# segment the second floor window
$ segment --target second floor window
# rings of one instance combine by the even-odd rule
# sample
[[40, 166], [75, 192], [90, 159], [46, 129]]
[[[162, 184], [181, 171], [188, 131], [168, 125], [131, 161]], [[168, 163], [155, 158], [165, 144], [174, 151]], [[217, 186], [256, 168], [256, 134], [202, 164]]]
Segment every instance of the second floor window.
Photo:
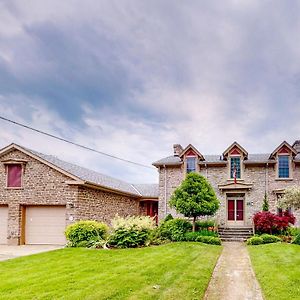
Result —
[[7, 187], [16, 188], [21, 187], [22, 183], [22, 165], [20, 164], [11, 164], [7, 165]]
[[187, 162], [186, 166], [188, 168], [186, 169], [187, 173], [194, 172], [196, 171], [196, 157], [187, 157]]
[[[230, 178], [232, 178], [232, 179], [236, 177], [237, 178], [241, 178], [241, 172], [240, 157], [231, 157], [230, 160]], [[236, 176], [235, 174], [236, 172]]]
[[281, 178], [289, 178], [289, 156], [287, 155], [281, 155], [279, 156], [278, 157], [278, 177]]

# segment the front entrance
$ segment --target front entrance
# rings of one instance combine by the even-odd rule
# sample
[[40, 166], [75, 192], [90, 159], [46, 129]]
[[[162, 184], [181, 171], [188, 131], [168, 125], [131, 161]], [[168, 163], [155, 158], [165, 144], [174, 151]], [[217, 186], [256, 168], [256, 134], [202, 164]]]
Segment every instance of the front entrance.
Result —
[[227, 225], [232, 226], [239, 226], [244, 225], [244, 199], [240, 197], [228, 197], [227, 202]]
[[156, 201], [144, 201], [145, 211], [147, 216], [149, 216], [155, 220], [156, 224], [157, 224], [158, 220], [158, 202]]

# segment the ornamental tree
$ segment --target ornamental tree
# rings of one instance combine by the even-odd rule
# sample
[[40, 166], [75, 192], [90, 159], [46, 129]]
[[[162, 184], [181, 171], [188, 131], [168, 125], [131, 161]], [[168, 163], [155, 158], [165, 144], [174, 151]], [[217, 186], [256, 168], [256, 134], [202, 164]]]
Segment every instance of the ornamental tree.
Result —
[[262, 209], [264, 211], [269, 211], [269, 205], [267, 197], [267, 196], [266, 192], [264, 197]]
[[298, 209], [300, 209], [300, 187], [298, 186], [292, 186], [294, 187], [289, 187], [286, 189], [284, 194], [280, 201], [280, 205], [281, 207], [286, 209], [292, 207], [293, 207], [297, 210]]
[[195, 230], [195, 223], [198, 216], [210, 216], [215, 214], [218, 209], [220, 204], [212, 187], [205, 177], [197, 173], [192, 172], [187, 175], [185, 179], [181, 184], [174, 192], [169, 202], [170, 206], [175, 208], [177, 212], [182, 213], [186, 217], [193, 217], [193, 233]]

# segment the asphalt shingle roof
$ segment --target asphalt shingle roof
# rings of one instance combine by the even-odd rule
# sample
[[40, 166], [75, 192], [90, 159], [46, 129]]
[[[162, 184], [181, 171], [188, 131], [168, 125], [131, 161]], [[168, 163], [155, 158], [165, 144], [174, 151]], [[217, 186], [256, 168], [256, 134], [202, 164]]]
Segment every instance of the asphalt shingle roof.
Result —
[[158, 197], [159, 189], [158, 184], [133, 184], [133, 186], [144, 196], [142, 197], [147, 197], [151, 198]]
[[[182, 160], [177, 156], [171, 156], [164, 158], [157, 161], [153, 163], [154, 166], [169, 165], [178, 165], [182, 163]], [[267, 162], [269, 159], [270, 154], [262, 153], [264, 154], [248, 154], [248, 157], [247, 162]], [[206, 159], [202, 162], [213, 163], [223, 162], [222, 155], [204, 155], [204, 159]], [[300, 160], [300, 154], [299, 154], [295, 157]]]
[[177, 156], [168, 156], [153, 163], [154, 166], [159, 165], [177, 165], [182, 163], [181, 159]]
[[141, 184], [133, 185], [124, 181], [102, 174], [97, 172], [74, 164], [61, 160], [55, 156], [49, 155], [44, 154], [30, 149], [25, 149], [28, 151], [46, 161], [67, 172], [75, 176], [84, 181], [104, 187], [139, 196], [148, 197], [151, 195], [153, 197], [158, 197], [158, 184]]

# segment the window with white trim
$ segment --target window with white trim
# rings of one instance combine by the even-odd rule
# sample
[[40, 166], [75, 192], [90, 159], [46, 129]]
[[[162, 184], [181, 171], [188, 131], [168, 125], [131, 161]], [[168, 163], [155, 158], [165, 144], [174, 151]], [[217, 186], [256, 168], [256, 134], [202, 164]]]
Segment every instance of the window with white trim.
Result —
[[10, 188], [18, 188], [22, 186], [22, 165], [20, 164], [8, 164], [7, 167], [7, 187]]
[[[231, 157], [230, 160], [230, 178], [232, 179], [236, 177], [236, 178], [240, 179], [241, 177], [241, 160], [240, 156], [236, 156], [238, 157]], [[236, 175], [235, 177], [235, 173], [236, 171]]]
[[194, 157], [187, 157], [186, 160], [186, 172], [188, 173], [195, 172], [196, 170], [196, 157], [192, 156]]
[[278, 177], [281, 178], [289, 178], [290, 176], [290, 171], [289, 164], [290, 166], [289, 160], [289, 156], [287, 155], [279, 155], [278, 158]]

